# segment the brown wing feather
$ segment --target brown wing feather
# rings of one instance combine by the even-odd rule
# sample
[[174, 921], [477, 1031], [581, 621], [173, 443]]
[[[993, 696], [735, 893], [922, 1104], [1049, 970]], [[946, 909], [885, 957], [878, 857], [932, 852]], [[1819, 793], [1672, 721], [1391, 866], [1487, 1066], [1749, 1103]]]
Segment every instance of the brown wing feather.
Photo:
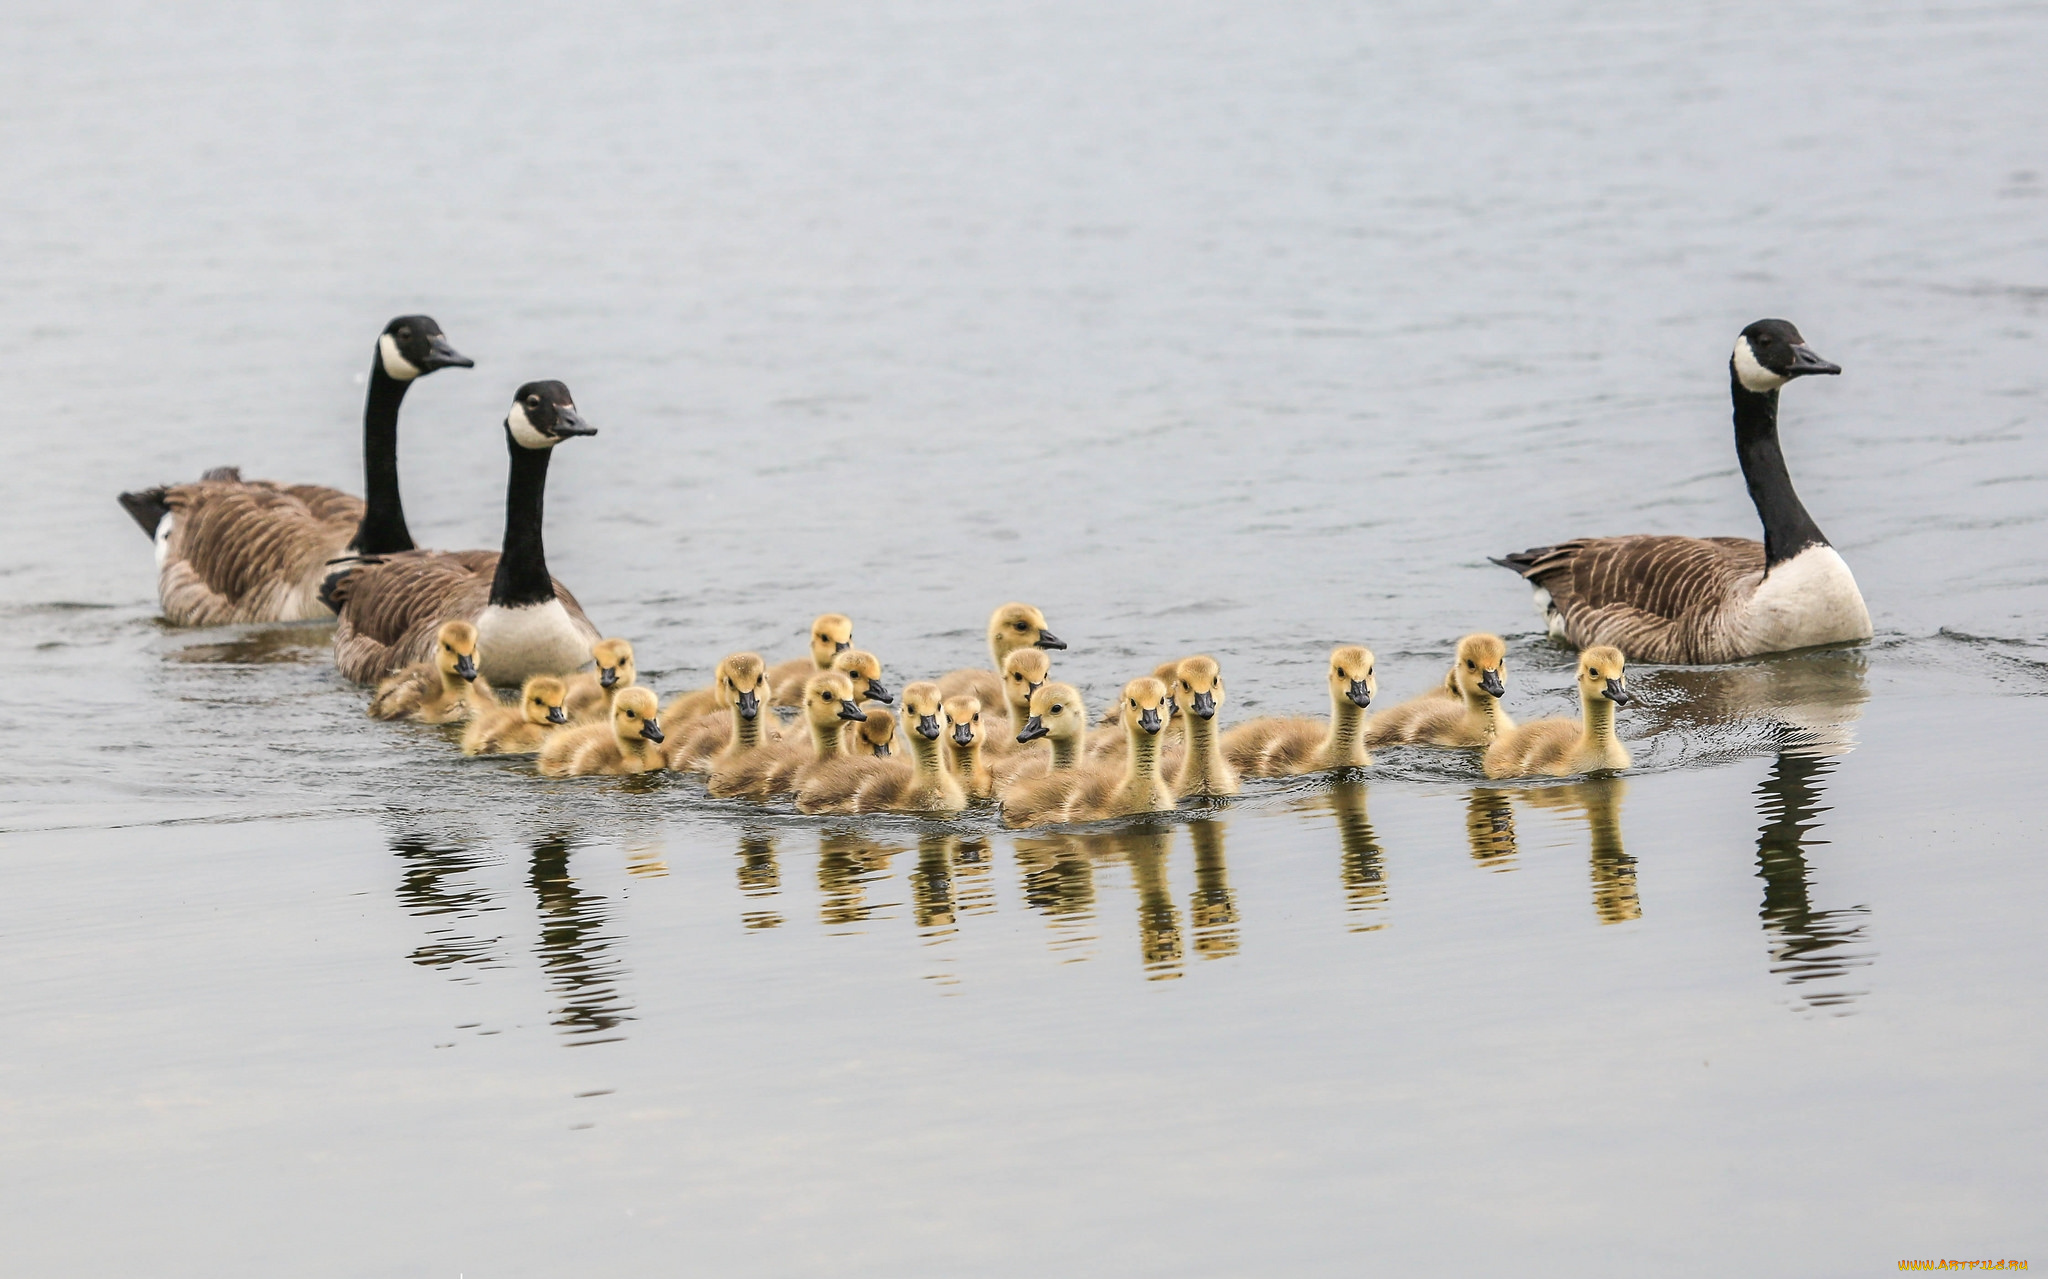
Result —
[[364, 507], [358, 498], [320, 485], [280, 486], [269, 482], [216, 479], [165, 487], [159, 500], [173, 517], [158, 583], [165, 618], [176, 625], [213, 625], [308, 619], [324, 615], [315, 595], [326, 561], [342, 553], [361, 519]]
[[1632, 660], [1666, 663], [1693, 663], [1725, 660], [1718, 634], [1722, 617], [1761, 580], [1765, 564], [1763, 545], [1751, 539], [1633, 536], [1576, 540], [1507, 557], [1500, 561], [1549, 592], [1564, 625], [1566, 638], [1578, 648], [1607, 644], [1619, 648]]
[[[339, 607], [335, 643], [335, 663], [343, 675], [357, 683], [372, 683], [407, 663], [431, 660], [440, 626], [449, 620], [476, 621], [488, 605], [499, 553], [483, 551], [415, 551], [380, 557], [359, 564], [329, 588]], [[555, 591], [568, 613], [595, 637], [598, 633], [568, 589], [556, 580]]]

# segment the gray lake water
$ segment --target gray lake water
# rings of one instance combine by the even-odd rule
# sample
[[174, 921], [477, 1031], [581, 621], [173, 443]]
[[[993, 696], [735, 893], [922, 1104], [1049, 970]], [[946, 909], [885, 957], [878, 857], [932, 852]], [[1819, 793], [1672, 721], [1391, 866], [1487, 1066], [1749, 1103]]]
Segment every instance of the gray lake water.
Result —
[[[2048, 688], [2048, 360], [2048, 11], [2039, 5], [617, 5], [16, 4], [0, 48], [9, 465], [0, 471], [0, 658], [0, 1248], [7, 1273], [58, 1275], [1873, 1273], [1910, 1258], [2048, 1255], [2040, 782]], [[601, 435], [562, 450], [550, 481], [549, 561], [662, 690], [701, 682], [725, 651], [794, 655], [815, 612], [845, 610], [897, 682], [978, 661], [989, 608], [1029, 599], [1072, 646], [1056, 666], [1098, 698], [1167, 655], [1216, 653], [1238, 715], [1317, 708], [1331, 644], [1371, 644], [1388, 702], [1431, 684], [1463, 631], [1510, 635], [1514, 714], [1569, 713], [1569, 655], [1541, 644], [1525, 587], [1483, 557], [1580, 533], [1755, 533], [1730, 443], [1724, 360], [1743, 323], [1782, 314], [1846, 373], [1786, 391], [1784, 439], [1802, 495], [1859, 575], [1879, 632], [1870, 645], [1704, 671], [1638, 668], [1629, 775], [1563, 786], [1485, 786], [1469, 760], [1390, 751], [1363, 781], [1260, 785], [1227, 809], [1077, 834], [810, 818], [710, 800], [687, 779], [541, 782], [520, 762], [462, 760], [439, 730], [367, 723], [318, 626], [181, 633], [156, 622], [151, 556], [113, 494], [219, 466], [358, 490], [361, 379], [382, 322], [421, 309], [478, 363], [417, 386], [401, 434], [408, 517], [425, 545], [495, 546], [503, 493], [502, 410], [518, 382], [561, 377]]]

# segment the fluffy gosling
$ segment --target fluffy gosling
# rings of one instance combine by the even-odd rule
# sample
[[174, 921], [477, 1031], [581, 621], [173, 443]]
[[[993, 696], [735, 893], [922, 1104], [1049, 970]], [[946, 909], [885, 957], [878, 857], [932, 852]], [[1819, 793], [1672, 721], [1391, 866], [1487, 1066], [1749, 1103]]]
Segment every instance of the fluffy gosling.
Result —
[[[1025, 783], [1011, 788], [1003, 797], [1003, 820], [1013, 826], [1087, 822], [1173, 809], [1174, 797], [1158, 773], [1161, 736], [1166, 725], [1167, 685], [1149, 676], [1129, 682], [1124, 689], [1120, 718], [1128, 741], [1125, 761], [1100, 760], [1080, 770], [1071, 787]], [[1043, 792], [1062, 792], [1055, 805], [1044, 803]]]
[[1066, 644], [1048, 629], [1042, 611], [1030, 605], [1013, 602], [1000, 607], [991, 614], [987, 632], [992, 661], [990, 670], [965, 669], [949, 672], [937, 681], [944, 697], [969, 695], [981, 700], [985, 708], [1006, 705], [1002, 675], [1008, 655], [1019, 649], [1029, 647], [1050, 650], [1066, 648]]
[[498, 705], [488, 685], [477, 677], [477, 633], [473, 624], [453, 620], [440, 626], [433, 663], [415, 663], [385, 678], [376, 688], [368, 708], [369, 717], [382, 720], [405, 718], [432, 724], [456, 722], [495, 710]]
[[1583, 712], [1580, 720], [1557, 718], [1538, 720], [1501, 734], [1486, 751], [1482, 765], [1488, 778], [1573, 775], [1600, 770], [1628, 769], [1632, 757], [1614, 734], [1615, 709], [1633, 700], [1625, 685], [1625, 659], [1618, 649], [1602, 645], [1581, 651], [1576, 678]]
[[661, 770], [666, 766], [666, 757], [660, 748], [665, 738], [658, 721], [658, 700], [652, 691], [634, 686], [620, 691], [615, 695], [609, 722], [567, 729], [553, 736], [541, 749], [537, 768], [544, 776], [625, 775]]
[[802, 700], [802, 721], [808, 728], [808, 740], [788, 735], [737, 760], [715, 764], [709, 772], [708, 784], [712, 794], [722, 797], [746, 796], [759, 799], [794, 791], [819, 764], [846, 757], [840, 728], [844, 721], [862, 721], [866, 716], [855, 701], [852, 679], [844, 672], [829, 670], [814, 672], [806, 682]]
[[559, 676], [531, 676], [522, 687], [519, 705], [512, 707], [496, 707], [474, 719], [464, 734], [460, 749], [467, 755], [498, 754], [531, 754], [539, 751], [558, 729], [569, 722], [565, 708], [566, 684]]
[[1006, 794], [1013, 786], [1062, 774], [1070, 784], [1084, 758], [1088, 725], [1086, 704], [1079, 690], [1069, 683], [1049, 682], [1035, 689], [1021, 728], [1014, 736], [1019, 743], [1027, 745], [1043, 740], [1049, 743], [1050, 752], [1012, 753], [993, 762], [998, 795]]
[[994, 791], [993, 773], [984, 757], [983, 747], [987, 737], [980, 701], [972, 696], [946, 698], [941, 707], [945, 718], [943, 746], [949, 770], [960, 779], [963, 789], [970, 799], [990, 799]]
[[1226, 760], [1244, 776], [1283, 777], [1349, 767], [1366, 767], [1372, 762], [1366, 747], [1367, 711], [1376, 692], [1373, 653], [1362, 646], [1340, 646], [1332, 652], [1326, 676], [1332, 707], [1328, 721], [1291, 717], [1259, 717], [1223, 733], [1220, 747]]
[[901, 702], [909, 758], [850, 758], [825, 761], [811, 772], [797, 790], [797, 807], [805, 813], [838, 813], [897, 812], [944, 816], [958, 813], [968, 801], [960, 780], [946, 769], [941, 743], [944, 698], [937, 682], [921, 681], [905, 686]]
[[667, 750], [669, 768], [685, 772], [707, 772], [716, 761], [731, 763], [777, 737], [774, 713], [768, 709], [770, 689], [765, 661], [756, 654], [745, 652], [725, 656], [715, 670], [713, 688], [724, 708], [688, 721], [675, 721], [665, 707], [661, 717], [670, 740]]
[[1369, 747], [1396, 744], [1422, 744], [1446, 747], [1485, 747], [1515, 725], [1499, 704], [1505, 690], [1506, 646], [1498, 636], [1480, 633], [1462, 637], [1452, 667], [1439, 687], [1375, 716], [1367, 734]]
[[571, 675], [567, 680], [569, 692], [565, 706], [573, 722], [581, 724], [607, 721], [616, 691], [635, 686], [637, 677], [633, 648], [628, 640], [610, 637], [590, 647], [596, 670]]
[[831, 669], [834, 657], [852, 648], [853, 621], [843, 614], [826, 613], [813, 620], [809, 635], [809, 656], [778, 663], [769, 670], [773, 693], [772, 704], [776, 706], [799, 706], [803, 701], [806, 682], [814, 674]]
[[1236, 795], [1241, 789], [1239, 774], [1219, 751], [1216, 715], [1227, 697], [1219, 667], [1214, 658], [1201, 654], [1178, 662], [1172, 691], [1174, 704], [1180, 708], [1186, 741], [1184, 752], [1163, 762], [1162, 773], [1177, 799]]

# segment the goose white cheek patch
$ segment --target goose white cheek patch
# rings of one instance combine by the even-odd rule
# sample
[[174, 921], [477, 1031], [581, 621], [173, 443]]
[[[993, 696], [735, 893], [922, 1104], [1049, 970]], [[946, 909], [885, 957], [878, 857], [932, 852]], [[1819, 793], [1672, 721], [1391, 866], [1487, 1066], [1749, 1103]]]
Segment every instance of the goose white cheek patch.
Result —
[[506, 425], [520, 446], [529, 449], [551, 448], [559, 440], [533, 426], [522, 404], [515, 403], [506, 418]]
[[389, 333], [379, 337], [380, 362], [387, 376], [400, 381], [410, 381], [421, 375], [421, 370], [409, 362], [400, 352], [394, 338]]
[[1733, 362], [1738, 379], [1747, 390], [1760, 393], [1774, 390], [1784, 385], [1787, 379], [1762, 366], [1755, 356], [1748, 339], [1744, 337], [1738, 339], [1734, 349]]

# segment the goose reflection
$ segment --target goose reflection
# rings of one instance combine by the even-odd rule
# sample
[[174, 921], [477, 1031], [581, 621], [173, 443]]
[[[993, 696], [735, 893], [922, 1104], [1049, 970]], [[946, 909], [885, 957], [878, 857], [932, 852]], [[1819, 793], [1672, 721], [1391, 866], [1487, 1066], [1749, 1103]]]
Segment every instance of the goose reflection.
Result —
[[854, 932], [879, 909], [895, 904], [870, 905], [866, 899], [867, 885], [888, 875], [891, 857], [906, 850], [903, 845], [883, 842], [850, 830], [820, 833], [818, 880], [821, 892], [820, 921], [828, 927]]
[[1238, 909], [1229, 883], [1225, 852], [1225, 822], [1213, 818], [1191, 822], [1188, 826], [1195, 850], [1195, 888], [1190, 908], [1190, 924], [1195, 952], [1204, 959], [1216, 959], [1234, 955], [1239, 950]]
[[1512, 803], [1514, 791], [1480, 786], [1469, 793], [1467, 801], [1466, 826], [1471, 856], [1476, 863], [1489, 870], [1506, 872], [1515, 868], [1517, 849]]
[[1344, 892], [1348, 931], [1365, 932], [1385, 929], [1388, 892], [1383, 849], [1367, 816], [1367, 785], [1353, 780], [1337, 780], [1326, 789], [1307, 794], [1294, 804], [1295, 810], [1306, 813], [1329, 811], [1334, 817], [1340, 846], [1340, 876]]
[[739, 891], [750, 905], [742, 910], [742, 924], [747, 929], [769, 929], [778, 927], [785, 921], [779, 911], [770, 908], [770, 902], [780, 891], [780, 877], [775, 837], [770, 833], [757, 830], [743, 830], [739, 837], [736, 871]]
[[1781, 752], [1757, 790], [1759, 816], [1764, 820], [1757, 839], [1759, 874], [1765, 885], [1760, 917], [1770, 948], [1771, 970], [1789, 984], [1808, 1007], [1844, 1012], [1862, 992], [1827, 988], [1851, 969], [1871, 963], [1865, 930], [1869, 909], [1865, 906], [1816, 911], [1811, 902], [1811, 878], [1805, 856], [1807, 846], [1826, 842], [1812, 838], [1823, 812], [1823, 782], [1839, 761], [1820, 754], [1789, 750]]
[[623, 1040], [616, 1032], [629, 1018], [630, 1008], [619, 993], [620, 962], [610, 953], [614, 941], [605, 931], [608, 922], [606, 899], [578, 888], [569, 871], [569, 859], [575, 845], [567, 834], [540, 837], [532, 846], [529, 884], [535, 893], [541, 929], [537, 950], [540, 965], [559, 1004], [551, 1011], [553, 1024], [565, 1034], [571, 1047]]
[[913, 910], [918, 928], [932, 942], [953, 935], [958, 915], [990, 913], [995, 907], [991, 881], [992, 849], [986, 837], [929, 831], [919, 837], [918, 862], [910, 876]]
[[1845, 753], [1854, 748], [1854, 726], [1869, 695], [1866, 682], [1867, 658], [1862, 648], [1813, 649], [1726, 667], [1662, 667], [1631, 674], [1630, 684], [1641, 700], [1631, 711], [1638, 734], [1655, 735], [1673, 731], [1690, 736], [1736, 724], [1769, 726], [1788, 747], [1824, 753]]
[[468, 839], [454, 834], [432, 835], [417, 831], [397, 831], [388, 836], [389, 849], [400, 859], [402, 870], [396, 893], [399, 903], [409, 913], [431, 921], [426, 928], [427, 938], [408, 955], [418, 965], [444, 970], [453, 979], [473, 984], [473, 971], [505, 966], [499, 948], [503, 935], [479, 929], [486, 916], [503, 910], [505, 906], [475, 880], [492, 860], [488, 853], [474, 849]]
[[1180, 977], [1184, 953], [1179, 919], [1166, 874], [1172, 829], [1139, 829], [1091, 835], [1082, 838], [1092, 860], [1123, 860], [1129, 864], [1138, 898], [1138, 921], [1141, 961], [1149, 981]]
[[1588, 830], [1593, 904], [1596, 916], [1603, 925], [1639, 919], [1643, 913], [1637, 886], [1636, 861], [1623, 848], [1620, 825], [1620, 810], [1627, 783], [1621, 776], [1608, 776], [1560, 786], [1527, 788], [1519, 797], [1530, 805], [1582, 818]]
[[1096, 899], [1092, 861], [1078, 840], [1071, 835], [1042, 833], [1016, 836], [1013, 850], [1021, 876], [1023, 898], [1028, 907], [1047, 915], [1054, 934], [1054, 950], [1083, 950], [1096, 939], [1089, 926], [1094, 917]]

